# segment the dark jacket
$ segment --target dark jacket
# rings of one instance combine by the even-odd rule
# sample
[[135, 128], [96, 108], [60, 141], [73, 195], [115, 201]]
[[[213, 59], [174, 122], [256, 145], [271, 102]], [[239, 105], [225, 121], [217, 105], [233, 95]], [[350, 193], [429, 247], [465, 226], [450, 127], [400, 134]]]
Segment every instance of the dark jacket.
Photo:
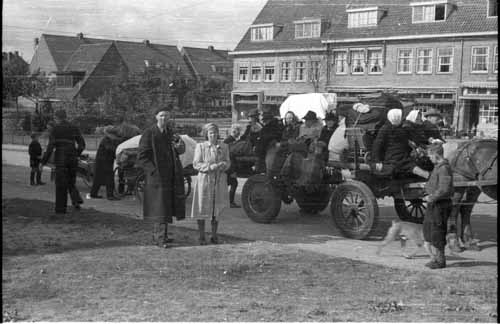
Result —
[[41, 144], [37, 141], [33, 140], [29, 145], [29, 152], [30, 160], [40, 160], [42, 155], [42, 149]]
[[[260, 130], [256, 132], [254, 131], [252, 131], [252, 126], [250, 123], [246, 128], [244, 133], [240, 136], [240, 140], [243, 141], [248, 141], [250, 142], [252, 147], [255, 147], [256, 144], [259, 136], [260, 134]], [[259, 123], [256, 123], [261, 127], [263, 126]]]
[[[230, 155], [231, 165], [229, 169], [225, 172], [228, 176], [235, 172], [235, 166], [236, 164], [234, 160], [234, 155], [233, 157], [231, 153]], [[228, 145], [230, 149], [232, 144], [237, 141], [236, 140], [232, 135], [228, 135], [224, 140], [223, 142]]]
[[444, 160], [435, 166], [426, 184], [425, 190], [429, 195], [427, 199], [428, 203], [432, 203], [436, 202], [440, 200], [445, 200], [450, 199], [453, 195], [454, 191], [453, 182], [453, 176], [451, 168], [449, 164], [448, 160], [444, 159]]
[[403, 128], [405, 128], [408, 132], [410, 140], [414, 142], [419, 146], [424, 146], [429, 144], [428, 139], [426, 136], [425, 131], [425, 126], [422, 124], [417, 124], [407, 120], [403, 122]]
[[55, 151], [54, 161], [56, 166], [63, 166], [69, 160], [76, 161], [77, 157], [82, 153], [85, 148], [85, 142], [78, 128], [67, 121], [62, 121], [62, 122], [54, 126], [49, 135], [49, 142], [47, 146], [47, 149], [42, 159], [42, 164], [46, 164], [53, 151]]
[[265, 155], [269, 144], [274, 140], [280, 141], [282, 136], [283, 130], [283, 126], [281, 122], [277, 119], [272, 119], [269, 123], [265, 124], [261, 130], [256, 144], [256, 154], [259, 156]]
[[118, 144], [118, 140], [114, 140], [107, 136], [105, 136], [101, 141], [98, 148], [96, 155], [95, 162], [95, 168], [94, 181], [95, 181], [101, 184], [107, 184], [111, 178], [112, 180], [114, 176], [113, 170], [113, 166], [115, 155], [116, 148]]
[[423, 123], [424, 133], [427, 141], [428, 143], [428, 139], [431, 137], [435, 139], [439, 139], [445, 142], [440, 133], [440, 131], [438, 127], [427, 120], [426, 119]]
[[170, 129], [162, 133], [159, 129], [157, 125], [155, 124], [144, 131], [139, 143], [139, 147], [137, 159], [137, 165], [141, 167], [144, 171], [146, 181], [144, 191], [143, 212], [144, 220], [148, 222], [161, 223], [172, 223], [172, 216], [181, 219], [185, 218], [185, 203], [184, 188], [183, 169], [178, 155], [184, 153], [181, 145], [177, 145], [173, 143], [174, 137]]
[[320, 136], [318, 140], [323, 142], [328, 146], [330, 139], [334, 132], [338, 126], [338, 124], [336, 124], [332, 127], [334, 128], [329, 128], [326, 126], [323, 127], [321, 131]]
[[410, 157], [411, 148], [408, 142], [409, 138], [408, 130], [401, 126], [394, 126], [387, 121], [380, 129], [373, 144], [372, 150], [373, 162], [381, 162], [389, 164], [397, 165]]
[[291, 139], [295, 139], [298, 137], [300, 128], [300, 123], [295, 123], [293, 124], [284, 126], [283, 129], [281, 140], [283, 141], [287, 141]]

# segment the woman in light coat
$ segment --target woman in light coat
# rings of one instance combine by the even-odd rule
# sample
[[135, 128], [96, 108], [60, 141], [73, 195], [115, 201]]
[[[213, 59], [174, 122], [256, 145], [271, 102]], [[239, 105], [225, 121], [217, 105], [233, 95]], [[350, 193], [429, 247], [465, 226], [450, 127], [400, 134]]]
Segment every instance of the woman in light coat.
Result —
[[192, 217], [197, 219], [200, 236], [199, 240], [201, 245], [206, 244], [205, 235], [205, 220], [211, 217], [211, 228], [212, 232], [211, 243], [218, 243], [217, 234], [218, 221], [216, 219], [225, 208], [229, 207], [227, 180], [227, 176], [226, 172], [230, 166], [230, 158], [228, 145], [218, 141], [219, 137], [219, 129], [215, 124], [210, 123], [204, 126], [204, 130], [206, 141], [197, 144], [194, 155], [193, 166], [198, 172], [197, 180], [195, 184], [193, 192]]

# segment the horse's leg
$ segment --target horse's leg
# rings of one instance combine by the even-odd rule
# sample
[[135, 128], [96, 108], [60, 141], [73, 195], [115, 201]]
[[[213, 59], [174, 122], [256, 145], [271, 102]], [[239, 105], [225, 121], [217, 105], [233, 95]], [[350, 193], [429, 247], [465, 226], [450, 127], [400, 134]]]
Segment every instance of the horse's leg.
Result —
[[473, 244], [473, 234], [471, 225], [470, 220], [471, 215], [474, 205], [477, 201], [481, 193], [480, 189], [476, 187], [468, 187], [465, 191], [465, 198], [463, 201], [464, 204], [460, 206], [460, 212], [462, 220], [461, 226], [462, 228], [464, 246], [467, 249], [477, 250], [477, 246]]
[[462, 235], [462, 229], [460, 225], [461, 223], [461, 216], [459, 216], [460, 208], [460, 203], [463, 197], [464, 191], [463, 189], [457, 188], [454, 193], [452, 200], [452, 207], [450, 215], [447, 224], [447, 228], [449, 247], [453, 252], [461, 252], [462, 250], [459, 245], [459, 239]]

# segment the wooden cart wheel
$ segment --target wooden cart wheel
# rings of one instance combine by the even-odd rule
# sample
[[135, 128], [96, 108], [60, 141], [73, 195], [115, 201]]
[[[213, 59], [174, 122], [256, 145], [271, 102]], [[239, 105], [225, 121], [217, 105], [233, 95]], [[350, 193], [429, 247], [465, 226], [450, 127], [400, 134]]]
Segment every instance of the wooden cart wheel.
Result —
[[358, 239], [365, 239], [371, 232], [375, 230], [378, 220], [379, 213], [377, 201], [371, 189], [365, 184], [354, 180], [350, 180], [343, 183], [339, 184], [332, 194], [331, 205], [331, 216], [334, 222], [343, 235], [349, 238]]
[[422, 224], [426, 211], [426, 203], [421, 198], [406, 200], [399, 198], [394, 198], [394, 206], [397, 213], [399, 217], [402, 221], [414, 222], [415, 223]]
[[260, 175], [255, 175], [248, 178], [242, 189], [242, 205], [244, 210], [249, 218], [258, 223], [270, 223], [276, 218], [279, 213], [281, 206], [281, 201], [280, 196], [267, 177], [259, 174]]

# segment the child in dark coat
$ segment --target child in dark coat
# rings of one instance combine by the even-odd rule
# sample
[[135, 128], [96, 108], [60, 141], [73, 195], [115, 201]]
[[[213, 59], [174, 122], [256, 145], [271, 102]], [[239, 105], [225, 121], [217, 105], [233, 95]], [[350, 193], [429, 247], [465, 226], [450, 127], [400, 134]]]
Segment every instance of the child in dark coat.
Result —
[[[42, 185], [46, 184], [41, 181], [41, 175], [42, 171], [40, 163], [42, 156], [42, 149], [41, 145], [38, 140], [40, 135], [34, 132], [31, 136], [32, 140], [29, 146], [30, 166], [31, 170], [30, 175], [30, 185]], [[36, 182], [34, 181], [36, 177]]]

